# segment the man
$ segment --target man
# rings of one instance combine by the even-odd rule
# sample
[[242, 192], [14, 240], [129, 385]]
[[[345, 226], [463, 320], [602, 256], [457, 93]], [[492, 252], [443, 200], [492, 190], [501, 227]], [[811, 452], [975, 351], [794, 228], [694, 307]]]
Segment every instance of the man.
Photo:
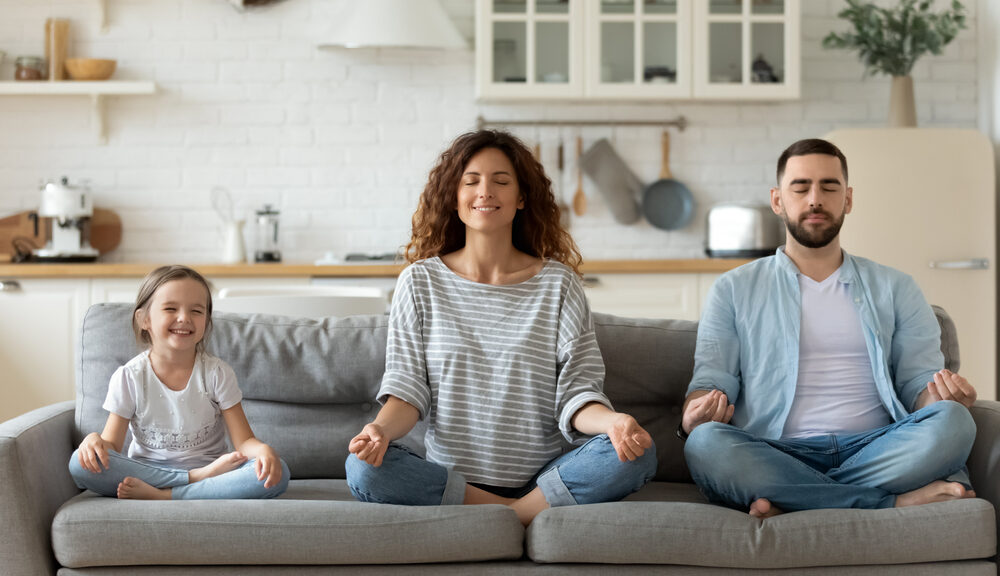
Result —
[[968, 409], [976, 399], [975, 389], [960, 375], [943, 369], [939, 324], [911, 276], [842, 251], [838, 231], [852, 208], [853, 190], [847, 184], [847, 161], [837, 147], [821, 139], [798, 141], [782, 153], [777, 166], [777, 186], [770, 191], [771, 208], [786, 224], [786, 244], [774, 254], [724, 274], [712, 288], [699, 326], [694, 369], [678, 434], [686, 439], [685, 455], [694, 480], [709, 499], [763, 518], [785, 511], [819, 508], [873, 508], [898, 507], [974, 496], [964, 466], [975, 437], [975, 425]]

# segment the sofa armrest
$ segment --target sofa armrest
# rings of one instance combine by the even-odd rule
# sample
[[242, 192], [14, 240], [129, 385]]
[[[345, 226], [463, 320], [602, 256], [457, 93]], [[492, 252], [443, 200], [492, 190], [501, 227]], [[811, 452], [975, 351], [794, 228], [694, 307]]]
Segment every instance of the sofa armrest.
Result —
[[4, 574], [23, 575], [54, 574], [57, 568], [51, 545], [51, 524], [57, 509], [67, 500], [80, 492], [68, 472], [68, 461], [73, 451], [74, 401], [69, 401], [43, 407], [0, 424], [0, 516], [3, 520], [4, 537], [0, 539], [0, 565]]
[[[977, 426], [976, 440], [967, 463], [970, 479], [978, 497], [988, 500], [999, 511], [1000, 507], [1000, 401], [979, 400], [970, 409]], [[997, 514], [998, 529], [997, 534], [1000, 538], [1000, 511]]]

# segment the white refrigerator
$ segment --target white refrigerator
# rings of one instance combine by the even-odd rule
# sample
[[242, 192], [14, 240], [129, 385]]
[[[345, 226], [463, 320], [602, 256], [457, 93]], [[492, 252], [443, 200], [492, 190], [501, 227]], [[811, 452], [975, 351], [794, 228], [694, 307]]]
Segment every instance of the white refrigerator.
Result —
[[847, 216], [840, 236], [845, 250], [906, 272], [915, 278], [929, 303], [943, 307], [954, 318], [959, 340], [961, 365], [960, 372], [976, 387], [979, 399], [997, 399], [996, 213], [995, 206], [996, 190], [993, 147], [987, 137], [974, 130], [905, 128], [901, 129], [842, 129], [825, 136], [842, 150], [847, 158], [849, 181], [854, 190], [853, 212]]

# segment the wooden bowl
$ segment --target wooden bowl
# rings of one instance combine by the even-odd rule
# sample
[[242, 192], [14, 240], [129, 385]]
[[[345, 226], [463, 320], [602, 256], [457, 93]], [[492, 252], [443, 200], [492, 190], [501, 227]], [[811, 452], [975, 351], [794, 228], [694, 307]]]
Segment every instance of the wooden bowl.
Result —
[[70, 58], [65, 60], [65, 68], [67, 73], [72, 80], [88, 81], [105, 80], [111, 77], [116, 68], [116, 60], [84, 58]]

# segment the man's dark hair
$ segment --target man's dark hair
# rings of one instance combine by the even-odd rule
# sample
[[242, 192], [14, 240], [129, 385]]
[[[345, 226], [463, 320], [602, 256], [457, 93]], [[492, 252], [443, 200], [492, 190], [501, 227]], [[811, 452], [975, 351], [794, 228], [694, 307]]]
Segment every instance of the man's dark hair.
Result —
[[785, 150], [779, 158], [777, 166], [777, 185], [780, 186], [787, 162], [791, 157], [815, 154], [822, 154], [837, 157], [840, 161], [845, 184], [847, 183], [848, 177], [848, 171], [846, 158], [842, 152], [834, 144], [822, 139], [803, 139], [794, 143]]

